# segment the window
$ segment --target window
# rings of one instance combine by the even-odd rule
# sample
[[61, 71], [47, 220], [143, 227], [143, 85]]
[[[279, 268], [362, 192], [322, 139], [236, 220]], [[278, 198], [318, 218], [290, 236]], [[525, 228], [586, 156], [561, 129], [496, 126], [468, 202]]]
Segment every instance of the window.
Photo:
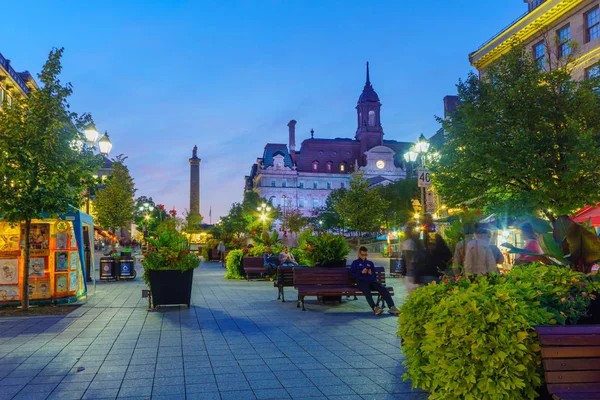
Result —
[[276, 187], [276, 181], [275, 180], [271, 180], [271, 187]]
[[342, 162], [342, 164], [340, 164], [340, 171], [343, 172], [345, 171], [345, 166]]
[[303, 190], [304, 186], [304, 181], [300, 181], [299, 184], [299, 188], [302, 188]]
[[368, 125], [371, 126], [375, 126], [375, 113], [372, 109], [368, 114]]
[[313, 199], [313, 208], [318, 208], [319, 206], [319, 199]]
[[343, 190], [345, 187], [345, 183], [343, 182], [342, 181], [340, 186]]
[[546, 63], [545, 50], [545, 45], [544, 41], [542, 41], [534, 46], [533, 51], [535, 60], [537, 65], [539, 69], [541, 69], [545, 68]]
[[275, 196], [271, 196], [269, 199], [269, 201], [272, 205], [274, 207], [278, 206], [277, 205], [277, 198]]
[[597, 7], [585, 14], [586, 22], [586, 41], [588, 42], [593, 40], [600, 36], [600, 11], [598, 7]]
[[305, 200], [303, 199], [299, 199], [299, 208], [304, 208], [305, 206]]
[[284, 178], [284, 180], [282, 180], [282, 187], [287, 187], [287, 182]]
[[327, 182], [327, 189], [331, 189], [332, 187], [331, 182]]
[[0, 102], [4, 102], [6, 98], [6, 91], [2, 88], [0, 88]]
[[326, 165], [326, 169], [329, 173], [332, 169], [332, 163], [330, 162], [329, 161]]
[[600, 77], [600, 64], [596, 64], [590, 67], [585, 70], [585, 79], [588, 79]]
[[12, 98], [11, 96], [7, 94], [6, 99], [8, 106], [12, 106]]
[[312, 167], [313, 171], [317, 171], [318, 169], [318, 162], [316, 161], [314, 161], [312, 165]]
[[570, 26], [568, 25], [557, 32], [559, 49], [560, 55], [561, 57], [565, 57], [571, 53], [570, 40]]
[[313, 183], [313, 189], [317, 189], [318, 187], [318, 183], [319, 182], [315, 181]]

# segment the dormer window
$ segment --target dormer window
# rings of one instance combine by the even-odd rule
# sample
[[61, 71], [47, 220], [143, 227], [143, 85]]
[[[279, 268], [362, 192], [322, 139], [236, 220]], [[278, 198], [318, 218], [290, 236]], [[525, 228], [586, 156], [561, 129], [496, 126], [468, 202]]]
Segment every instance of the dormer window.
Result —
[[273, 157], [273, 163], [276, 170], [280, 170], [283, 168], [284, 164], [284, 157], [280, 154], [278, 154]]
[[318, 169], [318, 161], [313, 161], [312, 165], [312, 169], [313, 171], [317, 171]]
[[345, 170], [346, 168], [344, 163], [343, 163], [341, 164], [340, 165], [340, 172], [345, 172]]
[[326, 167], [327, 172], [331, 172], [332, 170], [332, 162], [327, 162]]

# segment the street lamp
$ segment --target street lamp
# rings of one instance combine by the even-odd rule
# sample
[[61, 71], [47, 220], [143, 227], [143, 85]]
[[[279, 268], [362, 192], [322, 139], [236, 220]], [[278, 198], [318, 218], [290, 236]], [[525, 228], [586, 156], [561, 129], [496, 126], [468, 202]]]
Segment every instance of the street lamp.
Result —
[[263, 222], [263, 231], [266, 231], [266, 227], [265, 225], [267, 218], [267, 213], [271, 211], [271, 207], [266, 204], [267, 203], [262, 203], [261, 206], [257, 207], [257, 211], [258, 211], [261, 213], [260, 218]]
[[94, 123], [90, 123], [89, 125], [85, 127], [83, 132], [85, 136], [87, 141], [92, 144], [94, 144], [97, 140], [99, 136], [99, 132], [96, 128]]
[[110, 152], [112, 148], [112, 143], [109, 138], [107, 131], [105, 131], [105, 133], [98, 141], [98, 145], [100, 153], [107, 156]]
[[150, 221], [150, 216], [147, 212], [151, 212], [154, 210], [154, 206], [147, 202], [145, 202], [139, 207], [139, 211], [143, 213], [145, 212], [145, 214], [144, 219], [145, 219], [143, 231], [143, 237], [147, 239], [148, 233], [147, 229], [148, 223], [149, 219]]
[[[93, 122], [89, 124], [89, 125], [85, 127], [83, 132], [86, 139], [90, 145], [96, 144], [99, 134]], [[108, 157], [109, 154], [112, 148], [112, 143], [108, 137], [107, 133], [98, 141], [99, 153], [104, 157]], [[90, 203], [91, 193], [92, 187], [87, 187], [86, 215], [90, 213]]]
[[[409, 163], [414, 163], [417, 159], [420, 155], [420, 160], [421, 168], [425, 169], [425, 162], [426, 154], [429, 149], [430, 144], [422, 133], [417, 141], [414, 145], [408, 152], [404, 154], [404, 159]], [[424, 216], [426, 209], [426, 188], [423, 186], [421, 186], [421, 208]]]

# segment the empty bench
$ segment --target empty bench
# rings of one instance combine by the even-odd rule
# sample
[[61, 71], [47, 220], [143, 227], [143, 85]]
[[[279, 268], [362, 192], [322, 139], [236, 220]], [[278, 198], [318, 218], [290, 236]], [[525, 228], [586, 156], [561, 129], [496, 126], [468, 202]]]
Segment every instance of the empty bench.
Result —
[[[307, 296], [364, 296], [364, 294], [357, 286], [351, 276], [349, 268], [324, 268], [294, 267], [294, 286], [298, 292], [298, 298], [297, 307], [302, 306], [302, 310], [305, 311], [304, 298]], [[391, 295], [393, 295], [393, 288], [385, 285], [385, 270], [381, 267], [376, 267], [376, 280], [387, 288]], [[372, 291], [370, 295], [377, 295], [376, 305], [383, 303], [380, 295], [378, 291]]]
[[277, 269], [276, 279], [273, 286], [278, 288], [278, 300], [282, 300], [282, 302], [285, 302], [284, 291], [284, 287], [294, 287], [294, 266], [278, 266]]
[[542, 356], [545, 379], [548, 391], [556, 399], [568, 400], [573, 399], [600, 399], [600, 325], [579, 325], [577, 326], [545, 326], [536, 328], [542, 348]]
[[263, 276], [267, 272], [267, 268], [264, 265], [264, 257], [257, 257], [247, 256], [243, 258], [243, 264], [244, 274], [246, 275], [246, 279], [249, 280], [250, 275], [256, 275]]

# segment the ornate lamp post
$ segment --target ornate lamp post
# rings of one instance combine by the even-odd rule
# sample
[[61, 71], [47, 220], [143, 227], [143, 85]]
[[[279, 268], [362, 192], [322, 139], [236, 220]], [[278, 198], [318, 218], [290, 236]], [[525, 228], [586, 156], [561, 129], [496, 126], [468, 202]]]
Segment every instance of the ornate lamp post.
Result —
[[[89, 144], [93, 146], [97, 144], [98, 145], [99, 153], [107, 158], [112, 148], [112, 143], [109, 138], [106, 132], [100, 140], [98, 140], [99, 134], [94, 123], [92, 123], [85, 127], [83, 132], [86, 139]], [[89, 214], [90, 212], [90, 200], [92, 187], [88, 187], [87, 190], [86, 209], [86, 213]]]
[[148, 234], [147, 228], [148, 224], [149, 219], [150, 221], [150, 216], [148, 213], [153, 211], [154, 210], [154, 206], [153, 206], [149, 203], [145, 202], [142, 206], [139, 207], [139, 211], [143, 213], [145, 212], [144, 218], [144, 222], [143, 235], [144, 239], [147, 238]]

